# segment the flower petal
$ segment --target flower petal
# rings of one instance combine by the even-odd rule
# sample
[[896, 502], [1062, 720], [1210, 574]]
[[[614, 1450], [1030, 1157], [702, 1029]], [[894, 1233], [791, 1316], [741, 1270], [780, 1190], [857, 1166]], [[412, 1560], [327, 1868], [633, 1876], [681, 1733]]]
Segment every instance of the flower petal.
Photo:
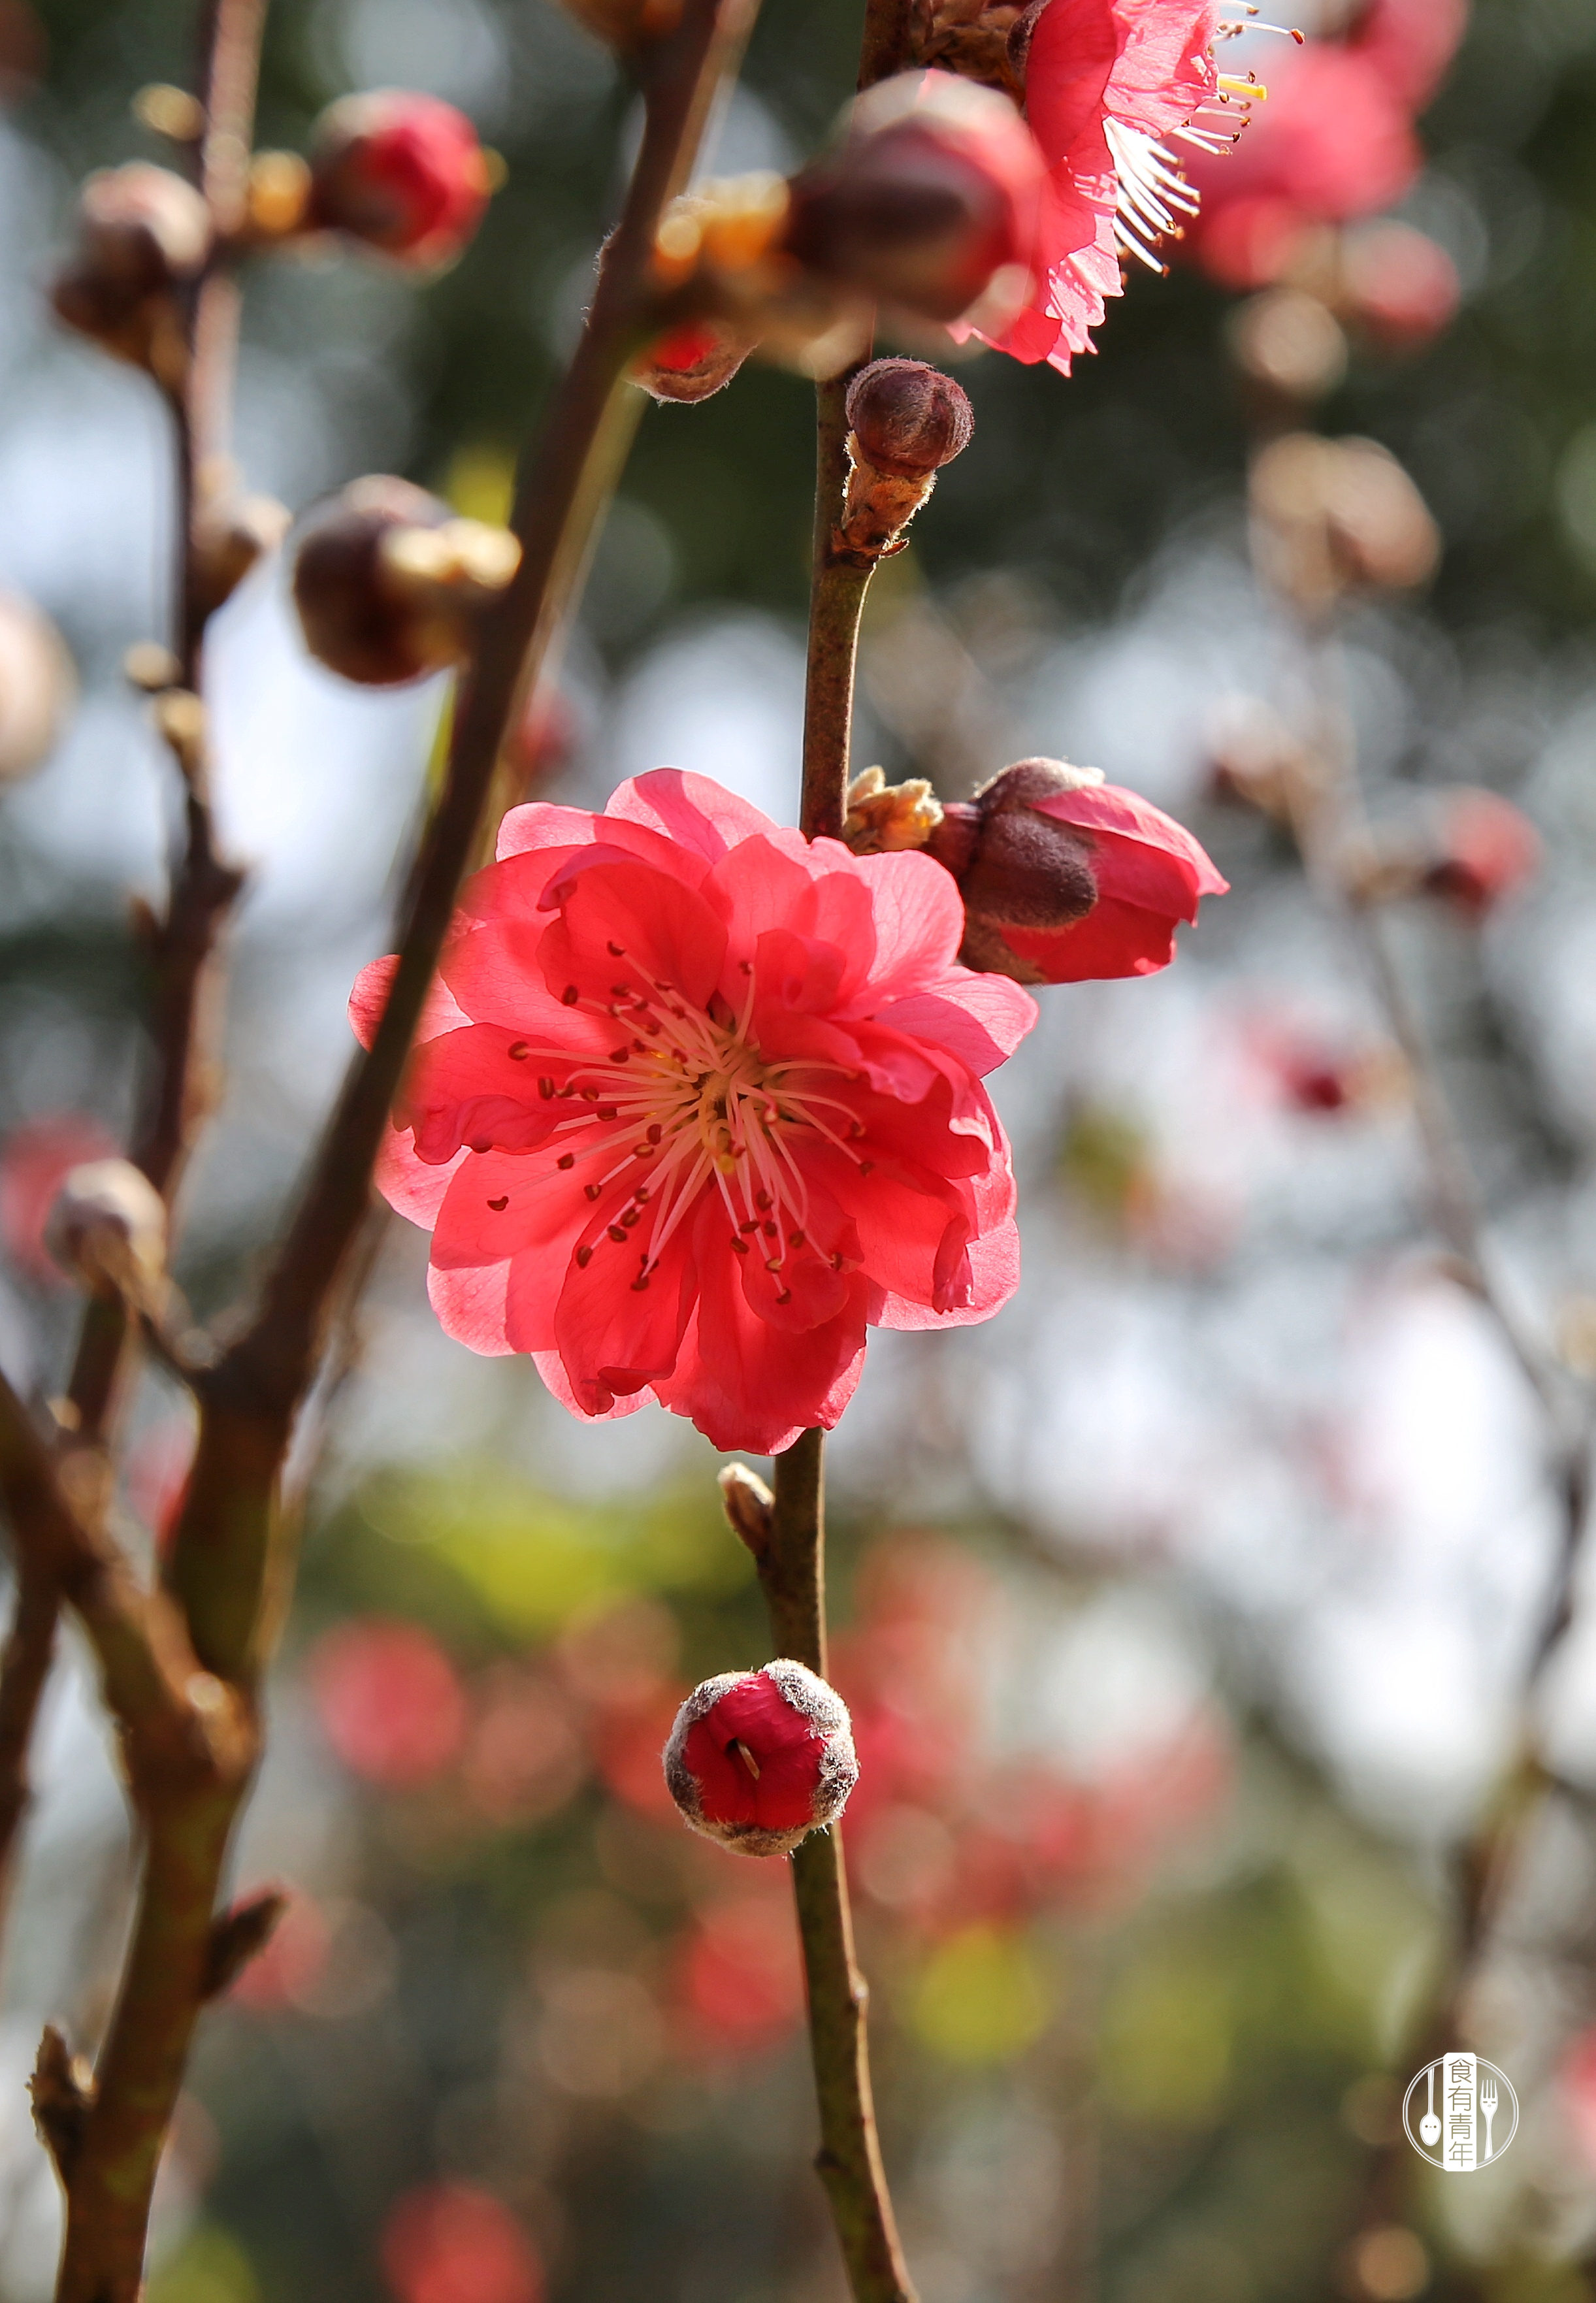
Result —
[[671, 768], [661, 768], [621, 783], [606, 805], [606, 817], [636, 822], [660, 832], [712, 864], [738, 842], [779, 829], [759, 809], [706, 778]]

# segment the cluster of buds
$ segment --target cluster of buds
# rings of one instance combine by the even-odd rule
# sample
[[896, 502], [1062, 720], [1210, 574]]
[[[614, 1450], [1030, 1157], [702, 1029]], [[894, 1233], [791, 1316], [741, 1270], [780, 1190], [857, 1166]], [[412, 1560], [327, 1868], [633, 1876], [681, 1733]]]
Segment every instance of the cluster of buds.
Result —
[[691, 1827], [738, 1853], [764, 1856], [790, 1852], [812, 1831], [838, 1819], [857, 1781], [858, 1771], [848, 1708], [835, 1691], [799, 1662], [779, 1658], [756, 1672], [722, 1674], [700, 1684], [681, 1706], [663, 1758], [671, 1796]]
[[[752, 345], [815, 375], [835, 373], [866, 340], [878, 305], [911, 329], [1000, 325], [1029, 291], [1044, 173], [1035, 142], [1009, 97], [937, 71], [909, 72], [874, 87], [853, 103], [836, 144], [789, 181], [769, 173], [706, 184], [673, 204], [661, 222], [654, 257], [655, 283], [669, 323], [641, 364], [638, 379], [663, 398], [702, 398], [720, 386]], [[721, 334], [694, 334], [691, 325], [707, 321]]]
[[1402, 591], [1420, 586], [1432, 576], [1440, 556], [1440, 533], [1417, 489], [1397, 459], [1376, 442], [1356, 438], [1333, 440], [1296, 432], [1272, 442], [1254, 462], [1250, 487], [1258, 561], [1270, 582], [1307, 616], [1322, 617], [1352, 590]]
[[[475, 232], [497, 179], [497, 166], [462, 114], [435, 97], [408, 91], [381, 90], [339, 99], [324, 113], [313, 131], [309, 160], [292, 153], [262, 152], [251, 159], [241, 218], [217, 219], [196, 187], [171, 170], [138, 161], [89, 176], [80, 195], [75, 248], [54, 285], [55, 308], [69, 325], [174, 390], [181, 384], [188, 357], [187, 308], [197, 283], [213, 260], [244, 249], [293, 242], [332, 232], [416, 270], [434, 270], [459, 257]], [[203, 112], [176, 89], [144, 90], [140, 116], [165, 134], [192, 142], [204, 131]]]
[[304, 637], [311, 654], [327, 668], [359, 685], [397, 686], [459, 662], [469, 653], [480, 613], [514, 578], [520, 547], [508, 530], [452, 515], [448, 506], [409, 482], [375, 475], [352, 483], [306, 519], [294, 556], [292, 592]]
[[76, 685], [71, 660], [55, 628], [30, 602], [15, 594], [0, 593], [0, 784], [17, 780], [39, 765], [52, 749], [74, 697]]

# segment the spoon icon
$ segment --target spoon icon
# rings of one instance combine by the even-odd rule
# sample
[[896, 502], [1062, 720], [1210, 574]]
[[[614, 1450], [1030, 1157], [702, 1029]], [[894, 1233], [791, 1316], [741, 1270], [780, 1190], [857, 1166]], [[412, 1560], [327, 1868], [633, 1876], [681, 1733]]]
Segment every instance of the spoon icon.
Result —
[[1441, 2122], [1435, 2113], [1433, 2106], [1433, 2093], [1435, 2068], [1432, 2063], [1426, 2073], [1427, 2086], [1427, 2109], [1420, 2122], [1420, 2136], [1425, 2146], [1432, 2147], [1440, 2141], [1441, 2134]]

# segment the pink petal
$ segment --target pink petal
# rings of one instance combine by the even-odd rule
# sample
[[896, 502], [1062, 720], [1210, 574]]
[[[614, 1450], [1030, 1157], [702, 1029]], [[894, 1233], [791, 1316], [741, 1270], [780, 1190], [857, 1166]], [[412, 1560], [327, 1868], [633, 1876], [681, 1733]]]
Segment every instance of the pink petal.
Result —
[[775, 832], [778, 828], [762, 812], [710, 780], [672, 768], [662, 768], [621, 783], [606, 806], [606, 815], [642, 824], [662, 833], [713, 864], [729, 848], [743, 839]]
[[[555, 1314], [555, 1344], [573, 1389], [585, 1414], [603, 1413], [616, 1397], [639, 1392], [672, 1371], [700, 1279], [692, 1248], [694, 1227], [690, 1219], [673, 1233], [643, 1288], [635, 1286], [648, 1244], [643, 1223], [622, 1243], [611, 1239], [603, 1227], [589, 1227], [598, 1236], [586, 1267], [574, 1261], [569, 1265]], [[730, 1261], [730, 1250], [722, 1245], [722, 1258]]]
[[480, 1355], [508, 1356], [514, 1348], [506, 1337], [504, 1302], [510, 1267], [507, 1263], [459, 1270], [429, 1269], [427, 1285], [428, 1297], [446, 1335]]
[[452, 1177], [467, 1155], [463, 1150], [447, 1166], [423, 1162], [417, 1157], [410, 1131], [389, 1126], [374, 1165], [373, 1185], [395, 1211], [427, 1231], [434, 1227]]
[[1174, 957], [1177, 920], [1168, 913], [1156, 914], [1114, 899], [1101, 899], [1086, 918], [1060, 931], [1033, 931], [1007, 926], [1003, 938], [1018, 957], [1043, 970], [1051, 983], [1149, 975], [1170, 965]]
[[1007, 1059], [1034, 1025], [1039, 1012], [1034, 1000], [1011, 978], [958, 967], [923, 989], [881, 1009], [876, 1019], [883, 1027], [935, 1043], [983, 1077]]
[[647, 1391], [616, 1397], [607, 1409], [592, 1415], [579, 1404], [557, 1351], [532, 1352], [531, 1355], [535, 1366], [550, 1394], [570, 1413], [587, 1421], [613, 1421], [632, 1414], [651, 1400]]
[[[397, 954], [370, 962], [359, 974], [347, 1008], [351, 1026], [362, 1047], [371, 1048], [400, 964]], [[469, 1020], [435, 974], [424, 1004], [416, 1039], [422, 1042]]]
[[1020, 1245], [1018, 1224], [1009, 1217], [969, 1244], [971, 1300], [967, 1306], [941, 1314], [918, 1300], [891, 1294], [874, 1313], [872, 1323], [890, 1329], [914, 1330], [969, 1326], [987, 1320], [1009, 1301], [1018, 1286], [1020, 1274]]
[[951, 875], [932, 857], [917, 851], [857, 858], [857, 868], [865, 878], [874, 917], [875, 949], [866, 982], [854, 1002], [874, 1011], [884, 1003], [920, 990], [927, 974], [942, 974], [953, 966], [964, 932], [963, 906]]
[[1101, 136], [1102, 102], [1118, 56], [1119, 38], [1110, 0], [1050, 0], [1034, 25], [1026, 71], [1026, 117], [1051, 166], [1095, 127]]
[[650, 985], [669, 984], [690, 1008], [704, 1008], [718, 984], [727, 949], [726, 927], [703, 898], [677, 880], [640, 863], [595, 867], [577, 880], [538, 951], [538, 964], [545, 982], [558, 999], [573, 983], [595, 998], [607, 998], [612, 982], [635, 982], [640, 971]]

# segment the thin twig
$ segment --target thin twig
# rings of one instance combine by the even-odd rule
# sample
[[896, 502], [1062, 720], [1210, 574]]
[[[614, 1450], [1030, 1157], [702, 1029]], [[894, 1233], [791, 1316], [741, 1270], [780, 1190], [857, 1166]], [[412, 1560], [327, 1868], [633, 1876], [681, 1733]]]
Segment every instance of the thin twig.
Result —
[[[580, 344], [520, 479], [512, 522], [523, 553], [517, 577], [484, 627], [453, 730], [448, 777], [409, 889], [395, 982], [372, 1047], [354, 1062], [270, 1273], [259, 1312], [239, 1342], [199, 1380], [200, 1434], [168, 1573], [200, 1666], [252, 1722], [256, 1691], [286, 1600], [288, 1549], [277, 1502], [284, 1460], [369, 1202], [371, 1168], [489, 794], [495, 761], [516, 705], [566, 616], [633, 417], [621, 379], [645, 327], [659, 212], [689, 170], [716, 85], [734, 63], [752, 19], [753, 0], [687, 0], [677, 24], [640, 56], [646, 97], [645, 135], [621, 222], [608, 246]], [[153, 2178], [209, 1978], [218, 1881], [248, 1778], [215, 1775], [173, 1790], [153, 1808], [132, 1944], [72, 2169], [58, 2303], [137, 2303]]]
[[[172, 1208], [190, 1152], [217, 1098], [215, 1049], [220, 1023], [219, 944], [245, 879], [218, 851], [202, 739], [188, 757], [178, 756], [183, 784], [183, 831], [164, 919], [139, 915], [153, 979], [151, 1027], [155, 1055], [131, 1157]], [[197, 483], [226, 455], [237, 345], [238, 297], [232, 280], [218, 266], [200, 282], [190, 315], [190, 355], [183, 389], [171, 398], [177, 506], [173, 615], [182, 686], [198, 694], [207, 612], [198, 586], [194, 536]], [[201, 73], [207, 122], [199, 172], [219, 242], [235, 234], [243, 210], [266, 0], [215, 0], [207, 16]], [[13, 1619], [0, 1666], [0, 1921], [9, 1893], [21, 1826], [30, 1802], [29, 1752], [55, 1649], [59, 1601], [31, 1560], [20, 1555]], [[67, 1391], [69, 1443], [75, 1453], [104, 1455], [125, 1396], [131, 1360], [131, 1324], [120, 1301], [94, 1295], [85, 1307]]]
[[[856, 2303], [914, 2303], [915, 2294], [899, 2238], [876, 2130], [867, 2035], [868, 1987], [857, 1961], [841, 1835], [836, 1828], [810, 1835], [792, 1858], [795, 1901], [807, 1984], [810, 2042], [822, 2133], [815, 2167], [825, 2189]], [[835, 543], [848, 476], [846, 394], [853, 369], [817, 387], [817, 446], [800, 823], [807, 838], [840, 838], [846, 812], [859, 623], [873, 569], [843, 555]], [[811, 1430], [777, 1459], [768, 1536], [755, 1552], [776, 1649], [825, 1675], [823, 1436]], [[858, 82], [864, 88], [896, 71], [907, 61], [911, 14], [905, 0], [869, 0]]]
[[[795, 1898], [807, 1983], [809, 2028], [821, 2128], [821, 2146], [815, 2164], [827, 2193], [856, 2303], [914, 2303], [914, 2291], [899, 2245], [875, 2123], [866, 2028], [868, 1987], [857, 1962], [840, 1830], [812, 1833], [792, 1858]], [[776, 1460], [768, 1538], [755, 1553], [776, 1651], [806, 1664], [823, 1677], [826, 1672], [823, 1434], [811, 1430]]]

